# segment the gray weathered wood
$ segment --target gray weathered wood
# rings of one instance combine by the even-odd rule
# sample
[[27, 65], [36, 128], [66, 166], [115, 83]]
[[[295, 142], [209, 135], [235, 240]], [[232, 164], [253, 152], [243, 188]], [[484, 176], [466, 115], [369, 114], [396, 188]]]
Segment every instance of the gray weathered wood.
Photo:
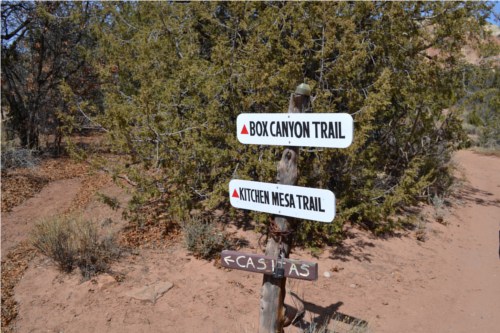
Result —
[[[259, 325], [259, 333], [282, 333], [285, 319], [285, 315], [284, 300], [286, 292], [286, 278], [277, 279], [270, 275], [264, 275], [261, 291]], [[280, 161], [277, 168], [277, 183], [287, 185], [296, 185], [298, 176], [298, 169], [297, 165], [299, 149], [298, 147], [287, 147], [284, 150]], [[288, 113], [298, 113], [303, 112], [309, 107], [310, 101], [309, 96], [295, 94], [291, 94]], [[277, 257], [280, 250], [278, 241], [272, 237], [269, 237], [265, 252], [266, 256]], [[291, 219], [280, 216], [275, 216], [274, 221], [280, 232], [286, 232], [290, 230], [290, 225]], [[282, 241], [286, 259], [289, 255], [290, 249], [289, 237], [284, 237]]]

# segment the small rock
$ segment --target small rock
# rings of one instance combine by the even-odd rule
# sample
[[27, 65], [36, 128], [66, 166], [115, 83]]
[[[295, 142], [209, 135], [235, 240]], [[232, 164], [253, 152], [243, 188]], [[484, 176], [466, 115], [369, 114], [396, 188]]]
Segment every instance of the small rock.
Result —
[[98, 276], [96, 280], [97, 280], [97, 283], [100, 290], [104, 290], [109, 288], [117, 284], [117, 283], [116, 279], [112, 276], [108, 274], [103, 274], [99, 276]]
[[338, 272], [344, 269], [344, 268], [337, 265], [335, 265], [331, 270], [334, 272]]
[[224, 215], [225, 214], [224, 210], [223, 210], [217, 209], [219, 210], [215, 210], [213, 213], [214, 216], [216, 217], [220, 217]]
[[201, 210], [197, 209], [194, 209], [190, 211], [190, 215], [193, 216], [199, 216], [201, 214]]
[[325, 278], [330, 278], [332, 275], [330, 272], [326, 271], [325, 270], [324, 274], [323, 274]]
[[151, 285], [133, 289], [125, 293], [126, 296], [142, 301], [150, 302], [155, 304], [157, 300], [161, 297], [169, 290], [173, 287], [173, 283], [166, 281], [160, 281]]
[[356, 288], [358, 286], [355, 284], [350, 284], [351, 289], [352, 288]]
[[382, 302], [383, 305], [387, 305], [390, 304], [386, 301]]

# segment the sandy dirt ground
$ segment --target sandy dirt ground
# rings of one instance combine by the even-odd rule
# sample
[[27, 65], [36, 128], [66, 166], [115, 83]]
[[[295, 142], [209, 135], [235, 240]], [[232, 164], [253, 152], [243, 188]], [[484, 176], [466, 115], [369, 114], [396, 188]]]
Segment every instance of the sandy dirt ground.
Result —
[[[328, 328], [342, 331], [343, 327], [331, 318], [336, 312], [368, 322], [369, 332], [500, 332], [500, 269], [499, 246], [500, 216], [500, 158], [481, 155], [466, 150], [456, 153], [455, 162], [464, 179], [441, 223], [434, 222], [432, 207], [422, 212], [428, 221], [423, 229], [427, 241], [417, 241], [415, 231], [403, 231], [389, 238], [376, 238], [366, 232], [355, 229], [348, 230], [349, 237], [341, 247], [327, 248], [316, 258], [304, 250], [295, 250], [290, 257], [319, 263], [319, 279], [315, 282], [287, 280], [287, 289], [302, 298], [307, 312], [303, 320], [288, 328], [284, 332], [300, 332], [312, 324], [328, 323]], [[142, 250], [127, 254], [111, 268], [125, 278], [120, 282], [106, 274], [89, 281], [82, 281], [78, 273], [61, 274], [47, 257], [36, 256], [15, 289], [15, 298], [19, 305], [19, 315], [12, 327], [17, 332], [256, 332], [262, 275], [253, 273], [219, 268], [214, 263], [195, 259], [187, 253], [181, 244], [174, 244], [162, 250]], [[35, 196], [2, 216], [2, 253], [27, 237], [30, 227], [41, 217], [63, 212], [82, 184], [81, 179], [71, 179], [51, 183]], [[124, 224], [120, 210], [115, 211], [94, 199], [84, 207], [84, 215], [117, 229]], [[238, 234], [247, 239], [249, 246], [240, 250], [244, 252], [263, 253], [257, 244], [257, 235], [251, 231], [238, 230]], [[129, 197], [119, 187], [109, 185], [98, 190], [123, 202]]]
[[74, 178], [55, 181], [49, 184], [39, 193], [32, 198], [21, 205], [13, 208], [12, 212], [2, 214], [2, 234], [1, 241], [2, 259], [13, 247], [23, 240], [25, 240], [32, 229], [36, 220], [53, 216], [68, 209], [73, 199], [76, 195], [81, 185], [81, 178]]

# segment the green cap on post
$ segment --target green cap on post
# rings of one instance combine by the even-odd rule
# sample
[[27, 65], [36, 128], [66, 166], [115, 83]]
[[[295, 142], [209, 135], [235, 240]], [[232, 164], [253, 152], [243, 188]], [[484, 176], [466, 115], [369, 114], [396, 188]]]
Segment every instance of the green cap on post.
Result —
[[295, 94], [305, 95], [306, 96], [310, 96], [311, 92], [311, 89], [309, 85], [305, 83], [300, 83], [302, 84], [298, 85], [295, 91]]

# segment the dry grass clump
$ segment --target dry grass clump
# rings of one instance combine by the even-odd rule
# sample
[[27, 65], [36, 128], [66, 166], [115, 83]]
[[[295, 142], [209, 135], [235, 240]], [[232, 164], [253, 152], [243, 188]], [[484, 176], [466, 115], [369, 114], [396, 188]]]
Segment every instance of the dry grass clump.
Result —
[[193, 217], [190, 220], [182, 225], [185, 243], [188, 250], [192, 252], [195, 257], [206, 259], [210, 259], [216, 257], [224, 249], [230, 248], [233, 244], [229, 234], [220, 229], [214, 222], [207, 218]]
[[446, 225], [447, 223], [445, 220], [446, 213], [445, 203], [445, 199], [442, 197], [436, 195], [432, 197], [432, 204], [434, 209], [434, 213], [433, 215], [435, 220], [440, 223]]
[[71, 216], [67, 217], [63, 216], [44, 220], [36, 226], [31, 236], [33, 245], [36, 249], [56, 262], [60, 269], [65, 272], [71, 272], [74, 268], [78, 267], [83, 277], [86, 279], [103, 272], [107, 272], [112, 261], [118, 258], [120, 254], [120, 250], [113, 236], [100, 237], [99, 233], [99, 229], [96, 223], [91, 221], [85, 220], [79, 217]]
[[40, 163], [40, 159], [36, 155], [36, 151], [31, 149], [19, 148], [11, 147], [2, 147], [1, 158], [1, 165], [2, 169], [23, 168], [32, 168]]

